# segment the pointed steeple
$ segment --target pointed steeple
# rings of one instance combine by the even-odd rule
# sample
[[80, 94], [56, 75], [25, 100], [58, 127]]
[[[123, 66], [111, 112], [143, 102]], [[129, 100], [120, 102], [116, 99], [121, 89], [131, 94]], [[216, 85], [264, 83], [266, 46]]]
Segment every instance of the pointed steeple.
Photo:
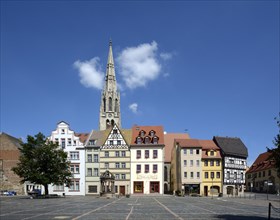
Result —
[[115, 73], [113, 56], [112, 47], [112, 42], [110, 39], [109, 46], [109, 51], [107, 65], [105, 81], [104, 86], [101, 97], [100, 113], [99, 124], [99, 128], [100, 130], [104, 130], [113, 126], [116, 124], [120, 129], [121, 125], [120, 103], [120, 94], [118, 90], [117, 89], [117, 85]]

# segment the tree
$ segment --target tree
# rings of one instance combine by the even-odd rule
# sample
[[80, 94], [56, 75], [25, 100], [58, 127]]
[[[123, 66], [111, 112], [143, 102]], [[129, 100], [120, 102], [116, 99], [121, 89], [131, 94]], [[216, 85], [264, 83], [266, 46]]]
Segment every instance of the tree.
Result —
[[23, 183], [26, 181], [30, 181], [31, 183], [43, 185], [45, 189], [45, 195], [48, 195], [48, 184], [63, 185], [69, 186], [71, 179], [72, 175], [69, 168], [70, 163], [67, 159], [67, 153], [62, 150], [58, 148], [58, 144], [48, 140], [42, 133], [39, 133], [33, 137], [34, 136], [27, 136], [27, 143], [22, 143], [21, 154], [17, 166], [12, 168], [15, 173], [22, 178], [21, 183]]
[[269, 153], [270, 151], [271, 153], [271, 159], [272, 159], [275, 161], [275, 165], [277, 170], [278, 176], [280, 176], [280, 114], [279, 112], [279, 116], [278, 120], [276, 117], [275, 119], [277, 123], [278, 129], [278, 133], [274, 139], [273, 143], [275, 146], [275, 148], [267, 148]]

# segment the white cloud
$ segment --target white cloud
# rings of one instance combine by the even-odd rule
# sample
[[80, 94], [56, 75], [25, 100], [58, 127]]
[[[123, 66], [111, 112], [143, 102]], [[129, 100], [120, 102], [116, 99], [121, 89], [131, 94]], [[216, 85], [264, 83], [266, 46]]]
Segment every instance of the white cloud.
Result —
[[170, 53], [160, 53], [160, 57], [164, 60], [169, 60], [174, 56]]
[[129, 105], [129, 109], [134, 113], [136, 114], [138, 111], [138, 104], [136, 103], [132, 103], [134, 104]]
[[159, 76], [161, 68], [160, 64], [156, 58], [156, 53], [158, 49], [157, 44], [154, 40], [151, 44], [147, 43], [141, 44], [136, 47], [130, 47], [125, 49], [121, 52], [117, 58], [117, 61], [120, 67], [120, 73], [124, 79], [125, 83], [128, 88], [133, 89], [144, 86], [150, 81], [155, 80]]
[[88, 88], [102, 89], [103, 85], [104, 78], [105, 74], [102, 71], [99, 62], [99, 58], [97, 57], [95, 57], [88, 61], [82, 61], [78, 60], [74, 62], [74, 66], [79, 72], [80, 80], [81, 84]]

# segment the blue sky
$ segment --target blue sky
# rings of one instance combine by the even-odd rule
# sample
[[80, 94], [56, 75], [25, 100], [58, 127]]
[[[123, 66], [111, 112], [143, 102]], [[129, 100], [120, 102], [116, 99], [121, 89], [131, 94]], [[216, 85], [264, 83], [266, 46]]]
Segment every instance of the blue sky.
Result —
[[98, 129], [99, 108], [101, 91], [100, 86], [104, 75], [107, 62], [109, 39], [113, 40], [113, 49], [117, 79], [121, 92], [122, 128], [131, 128], [134, 124], [143, 125], [163, 125], [166, 132], [188, 132], [192, 138], [211, 139], [215, 135], [221, 136], [240, 137], [249, 150], [249, 163], [253, 162], [259, 153], [264, 152], [266, 146], [272, 146], [272, 141], [278, 132], [275, 119], [279, 111], [279, 1], [267, 1], [116, 1], [1, 1], [1, 131], [20, 138], [36, 134], [40, 131], [49, 136], [59, 121], [63, 120], [69, 123], [72, 129], [77, 132], [88, 132], [93, 129]]

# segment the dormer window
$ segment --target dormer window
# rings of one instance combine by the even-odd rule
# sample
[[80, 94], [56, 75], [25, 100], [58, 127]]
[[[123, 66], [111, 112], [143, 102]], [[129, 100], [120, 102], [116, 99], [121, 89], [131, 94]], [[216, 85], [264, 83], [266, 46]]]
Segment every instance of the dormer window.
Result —
[[142, 144], [142, 138], [141, 137], [137, 137], [137, 144]]
[[95, 140], [89, 140], [89, 141], [88, 145], [91, 146], [95, 145]]
[[151, 137], [154, 137], [155, 133], [152, 129], [149, 134]]
[[145, 136], [145, 131], [141, 130], [140, 132], [140, 136], [143, 137]]
[[214, 151], [210, 151], [210, 156], [214, 156]]
[[153, 142], [154, 144], [158, 144], [158, 137], [154, 136], [156, 137], [153, 137]]
[[149, 137], [145, 137], [145, 144], [151, 143], [150, 142], [150, 138]]

